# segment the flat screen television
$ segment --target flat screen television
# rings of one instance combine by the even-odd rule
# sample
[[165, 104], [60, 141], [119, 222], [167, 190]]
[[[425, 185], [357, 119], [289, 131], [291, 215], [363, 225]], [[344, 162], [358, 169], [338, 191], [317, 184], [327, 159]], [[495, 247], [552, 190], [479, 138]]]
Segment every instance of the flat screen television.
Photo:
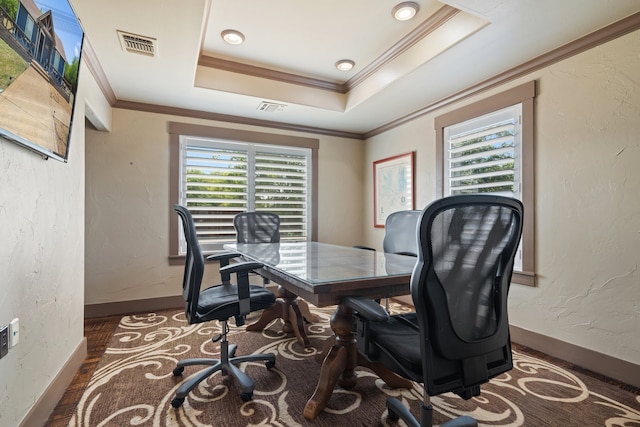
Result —
[[53, 158], [64, 162], [68, 161], [71, 128], [76, 98], [78, 75], [84, 33], [68, 0], [0, 0], [0, 139], [7, 139], [39, 153], [45, 158]]

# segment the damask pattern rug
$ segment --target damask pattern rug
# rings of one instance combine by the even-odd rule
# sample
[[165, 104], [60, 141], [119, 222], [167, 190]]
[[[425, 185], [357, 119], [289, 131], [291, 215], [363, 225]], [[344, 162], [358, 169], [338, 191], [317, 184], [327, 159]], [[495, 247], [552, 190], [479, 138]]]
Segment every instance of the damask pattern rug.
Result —
[[[422, 387], [416, 384], [412, 389], [390, 389], [372, 372], [364, 368], [357, 368], [358, 381], [355, 388], [346, 391], [337, 386], [325, 410], [312, 422], [301, 415], [307, 400], [313, 394], [320, 370], [319, 355], [331, 332], [328, 322], [334, 308], [312, 308], [321, 321], [305, 325], [313, 347], [304, 349], [294, 337], [282, 335], [279, 319], [261, 332], [248, 332], [231, 324], [230, 342], [238, 344], [237, 355], [270, 352], [276, 354], [276, 367], [268, 371], [262, 363], [246, 363], [240, 366], [256, 383], [252, 401], [243, 402], [233, 380], [218, 373], [206, 380], [187, 397], [182, 407], [174, 409], [170, 403], [179, 384], [201, 368], [187, 367], [182, 376], [173, 377], [172, 371], [178, 360], [190, 357], [218, 357], [218, 345], [210, 340], [221, 330], [216, 322], [189, 326], [182, 311], [173, 310], [123, 317], [85, 391], [70, 422], [69, 427], [152, 426], [156, 427], [255, 426], [295, 427], [300, 426], [388, 426], [405, 424], [388, 421], [385, 401], [387, 396], [397, 397], [417, 415], [421, 398]], [[463, 414], [473, 416], [481, 426], [640, 426], [640, 395], [619, 386], [534, 355], [514, 345], [514, 369], [483, 386], [481, 396], [465, 401], [452, 393], [432, 397], [435, 426]], [[406, 307], [394, 305], [392, 311], [404, 311]]]

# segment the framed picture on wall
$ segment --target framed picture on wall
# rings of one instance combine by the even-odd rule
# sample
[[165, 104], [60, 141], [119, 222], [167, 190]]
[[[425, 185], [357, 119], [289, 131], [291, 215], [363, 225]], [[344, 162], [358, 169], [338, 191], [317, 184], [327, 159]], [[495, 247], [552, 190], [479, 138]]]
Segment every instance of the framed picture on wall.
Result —
[[374, 182], [374, 227], [384, 228], [386, 219], [388, 215], [394, 212], [402, 210], [410, 210], [415, 208], [414, 195], [414, 152], [410, 152], [375, 161], [373, 164]]

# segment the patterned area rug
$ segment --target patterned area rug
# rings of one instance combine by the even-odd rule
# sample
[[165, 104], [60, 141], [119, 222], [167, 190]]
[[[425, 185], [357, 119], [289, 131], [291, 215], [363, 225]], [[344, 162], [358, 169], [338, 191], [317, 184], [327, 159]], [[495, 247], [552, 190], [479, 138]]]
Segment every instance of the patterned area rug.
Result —
[[[69, 427], [124, 426], [228, 426], [382, 426], [397, 425], [386, 419], [385, 400], [388, 395], [398, 397], [417, 415], [421, 398], [421, 386], [416, 385], [411, 389], [390, 389], [368, 369], [357, 368], [358, 383], [352, 390], [336, 388], [325, 410], [312, 422], [302, 416], [303, 408], [315, 389], [320, 370], [318, 356], [331, 332], [328, 322], [334, 308], [312, 309], [321, 322], [305, 325], [313, 347], [304, 350], [293, 337], [280, 334], [280, 321], [274, 322], [261, 333], [245, 331], [232, 325], [229, 341], [238, 344], [237, 354], [273, 352], [277, 355], [276, 367], [268, 371], [261, 362], [240, 365], [256, 383], [253, 400], [244, 403], [233, 380], [216, 374], [205, 381], [187, 397], [182, 407], [176, 410], [170, 405], [174, 392], [183, 380], [198, 371], [199, 367], [187, 367], [183, 376], [173, 377], [172, 372], [177, 360], [192, 357], [218, 357], [218, 346], [210, 341], [220, 330], [216, 323], [188, 325], [182, 312], [176, 310], [123, 317], [105, 353], [76, 408]], [[483, 426], [640, 426], [640, 396], [623, 388], [534, 356], [514, 346], [514, 369], [483, 386], [481, 396], [465, 401], [451, 394], [433, 397], [435, 426], [462, 414], [472, 415]], [[392, 311], [403, 311], [405, 307], [394, 305]]]

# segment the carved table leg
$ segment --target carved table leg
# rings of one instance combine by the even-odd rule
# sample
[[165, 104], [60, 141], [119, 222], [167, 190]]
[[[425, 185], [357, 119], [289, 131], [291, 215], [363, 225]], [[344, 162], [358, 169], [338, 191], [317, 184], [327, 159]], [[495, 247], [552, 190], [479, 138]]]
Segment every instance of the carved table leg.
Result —
[[351, 309], [340, 304], [331, 318], [331, 326], [336, 336], [335, 341], [324, 360], [317, 386], [312, 396], [308, 401], [304, 410], [304, 417], [311, 420], [315, 418], [325, 407], [334, 389], [336, 382], [342, 387], [348, 389], [355, 386], [357, 377], [354, 372], [356, 365], [358, 352], [352, 331], [353, 321], [353, 313]]
[[301, 299], [298, 299], [297, 302], [303, 317], [307, 322], [311, 323], [315, 323], [319, 322], [319, 317], [311, 312], [308, 304], [305, 300]]
[[370, 361], [364, 356], [359, 353], [353, 333], [353, 310], [340, 304], [331, 318], [331, 327], [335, 335], [327, 339], [322, 355], [326, 355], [323, 360], [318, 384], [312, 396], [308, 401], [304, 410], [304, 417], [310, 420], [314, 419], [326, 406], [337, 382], [343, 389], [352, 389], [356, 384], [357, 377], [354, 372], [355, 366], [361, 366], [371, 369], [388, 385], [392, 388], [410, 388], [414, 385], [411, 381], [396, 374], [379, 363]]
[[390, 388], [405, 388], [409, 389], [413, 387], [413, 383], [412, 381], [398, 375], [380, 363], [370, 361], [360, 353], [358, 353], [358, 358], [357, 362], [358, 366], [366, 367], [376, 373]]
[[281, 286], [278, 286], [276, 303], [271, 308], [263, 310], [261, 317], [254, 323], [246, 327], [246, 331], [262, 331], [269, 323], [278, 318], [282, 319], [284, 323], [282, 327], [283, 332], [288, 334], [294, 333], [301, 346], [306, 347], [312, 346], [307, 336], [304, 327], [304, 323], [302, 315], [297, 303], [298, 297]]

